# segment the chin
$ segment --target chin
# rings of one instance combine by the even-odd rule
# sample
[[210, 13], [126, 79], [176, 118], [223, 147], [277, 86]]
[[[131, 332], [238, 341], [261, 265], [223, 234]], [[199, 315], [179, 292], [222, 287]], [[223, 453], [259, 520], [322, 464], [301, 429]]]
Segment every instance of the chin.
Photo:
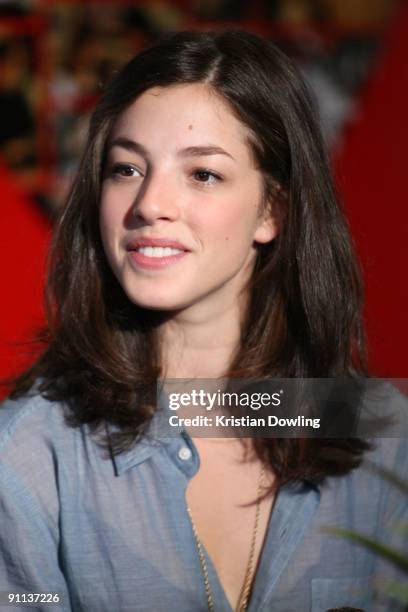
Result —
[[182, 309], [185, 306], [179, 302], [181, 301], [174, 299], [169, 299], [169, 296], [158, 296], [157, 294], [153, 296], [144, 296], [140, 294], [136, 295], [133, 293], [127, 293], [127, 296], [132, 303], [141, 308], [149, 310], [162, 311], [173, 311]]

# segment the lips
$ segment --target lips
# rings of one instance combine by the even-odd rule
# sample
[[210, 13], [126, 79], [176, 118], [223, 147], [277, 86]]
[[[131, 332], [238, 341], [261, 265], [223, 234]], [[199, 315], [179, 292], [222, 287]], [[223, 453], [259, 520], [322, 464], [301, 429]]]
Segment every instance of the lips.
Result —
[[187, 247], [178, 241], [173, 239], [162, 237], [140, 237], [129, 242], [126, 246], [126, 250], [131, 251], [138, 251], [139, 248], [144, 247], [157, 247], [177, 249], [181, 251], [190, 251]]
[[175, 264], [187, 255], [190, 251], [183, 244], [176, 240], [162, 237], [141, 237], [129, 242], [126, 246], [132, 265], [139, 269], [162, 269]]

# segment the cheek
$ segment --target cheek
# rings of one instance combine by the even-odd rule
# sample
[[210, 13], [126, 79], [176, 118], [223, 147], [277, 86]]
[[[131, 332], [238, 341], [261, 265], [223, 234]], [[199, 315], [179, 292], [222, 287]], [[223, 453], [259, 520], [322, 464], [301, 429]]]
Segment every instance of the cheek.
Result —
[[191, 226], [194, 226], [197, 233], [203, 240], [219, 244], [221, 247], [226, 245], [230, 248], [243, 249], [247, 248], [248, 244], [252, 243], [258, 217], [257, 213], [258, 209], [256, 204], [248, 204], [248, 199], [234, 198], [235, 199], [228, 198], [197, 211], [191, 219]]
[[133, 216], [133, 204], [135, 195], [135, 191], [133, 187], [129, 185], [117, 185], [107, 184], [102, 190], [99, 208], [99, 220], [101, 231], [108, 237], [115, 237], [125, 230], [127, 225], [131, 220]]

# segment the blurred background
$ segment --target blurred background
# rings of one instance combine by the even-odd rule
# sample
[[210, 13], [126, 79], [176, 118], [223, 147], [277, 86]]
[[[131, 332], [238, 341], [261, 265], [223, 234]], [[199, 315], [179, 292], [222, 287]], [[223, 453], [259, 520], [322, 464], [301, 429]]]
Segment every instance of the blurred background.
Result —
[[398, 0], [197, 0], [23, 0], [12, 2], [0, 0], [0, 268], [2, 287], [0, 306], [0, 379], [16, 373], [31, 361], [39, 346], [31, 340], [43, 324], [42, 297], [45, 261], [54, 212], [61, 206], [69, 188], [84, 142], [89, 116], [101, 92], [115, 70], [163, 32], [185, 29], [241, 28], [267, 36], [297, 61], [315, 93], [339, 191], [363, 268], [366, 288], [366, 318], [371, 369], [376, 376], [407, 377], [408, 316], [406, 270], [408, 262], [407, 168], [408, 116], [408, 1]]

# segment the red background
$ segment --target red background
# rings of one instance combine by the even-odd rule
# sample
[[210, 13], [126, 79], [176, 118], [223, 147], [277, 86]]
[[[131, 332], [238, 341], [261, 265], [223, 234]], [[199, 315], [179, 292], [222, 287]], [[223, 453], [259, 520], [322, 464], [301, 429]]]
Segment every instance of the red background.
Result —
[[[408, 322], [406, 270], [408, 259], [407, 179], [408, 171], [406, 148], [408, 141], [408, 5], [402, 5], [401, 13], [389, 33], [385, 52], [380, 58], [372, 77], [361, 98], [358, 118], [347, 130], [342, 150], [335, 157], [335, 171], [355, 242], [363, 265], [366, 290], [366, 317], [371, 368], [379, 376], [408, 377], [405, 354], [408, 341]], [[2, 287], [2, 299], [0, 303], [0, 378], [14, 374], [32, 360], [33, 345], [28, 342], [43, 322], [42, 297], [45, 258], [50, 235], [49, 221], [19, 188], [14, 179], [4, 168], [0, 168], [0, 184], [2, 204], [2, 221], [0, 231], [0, 271]]]

